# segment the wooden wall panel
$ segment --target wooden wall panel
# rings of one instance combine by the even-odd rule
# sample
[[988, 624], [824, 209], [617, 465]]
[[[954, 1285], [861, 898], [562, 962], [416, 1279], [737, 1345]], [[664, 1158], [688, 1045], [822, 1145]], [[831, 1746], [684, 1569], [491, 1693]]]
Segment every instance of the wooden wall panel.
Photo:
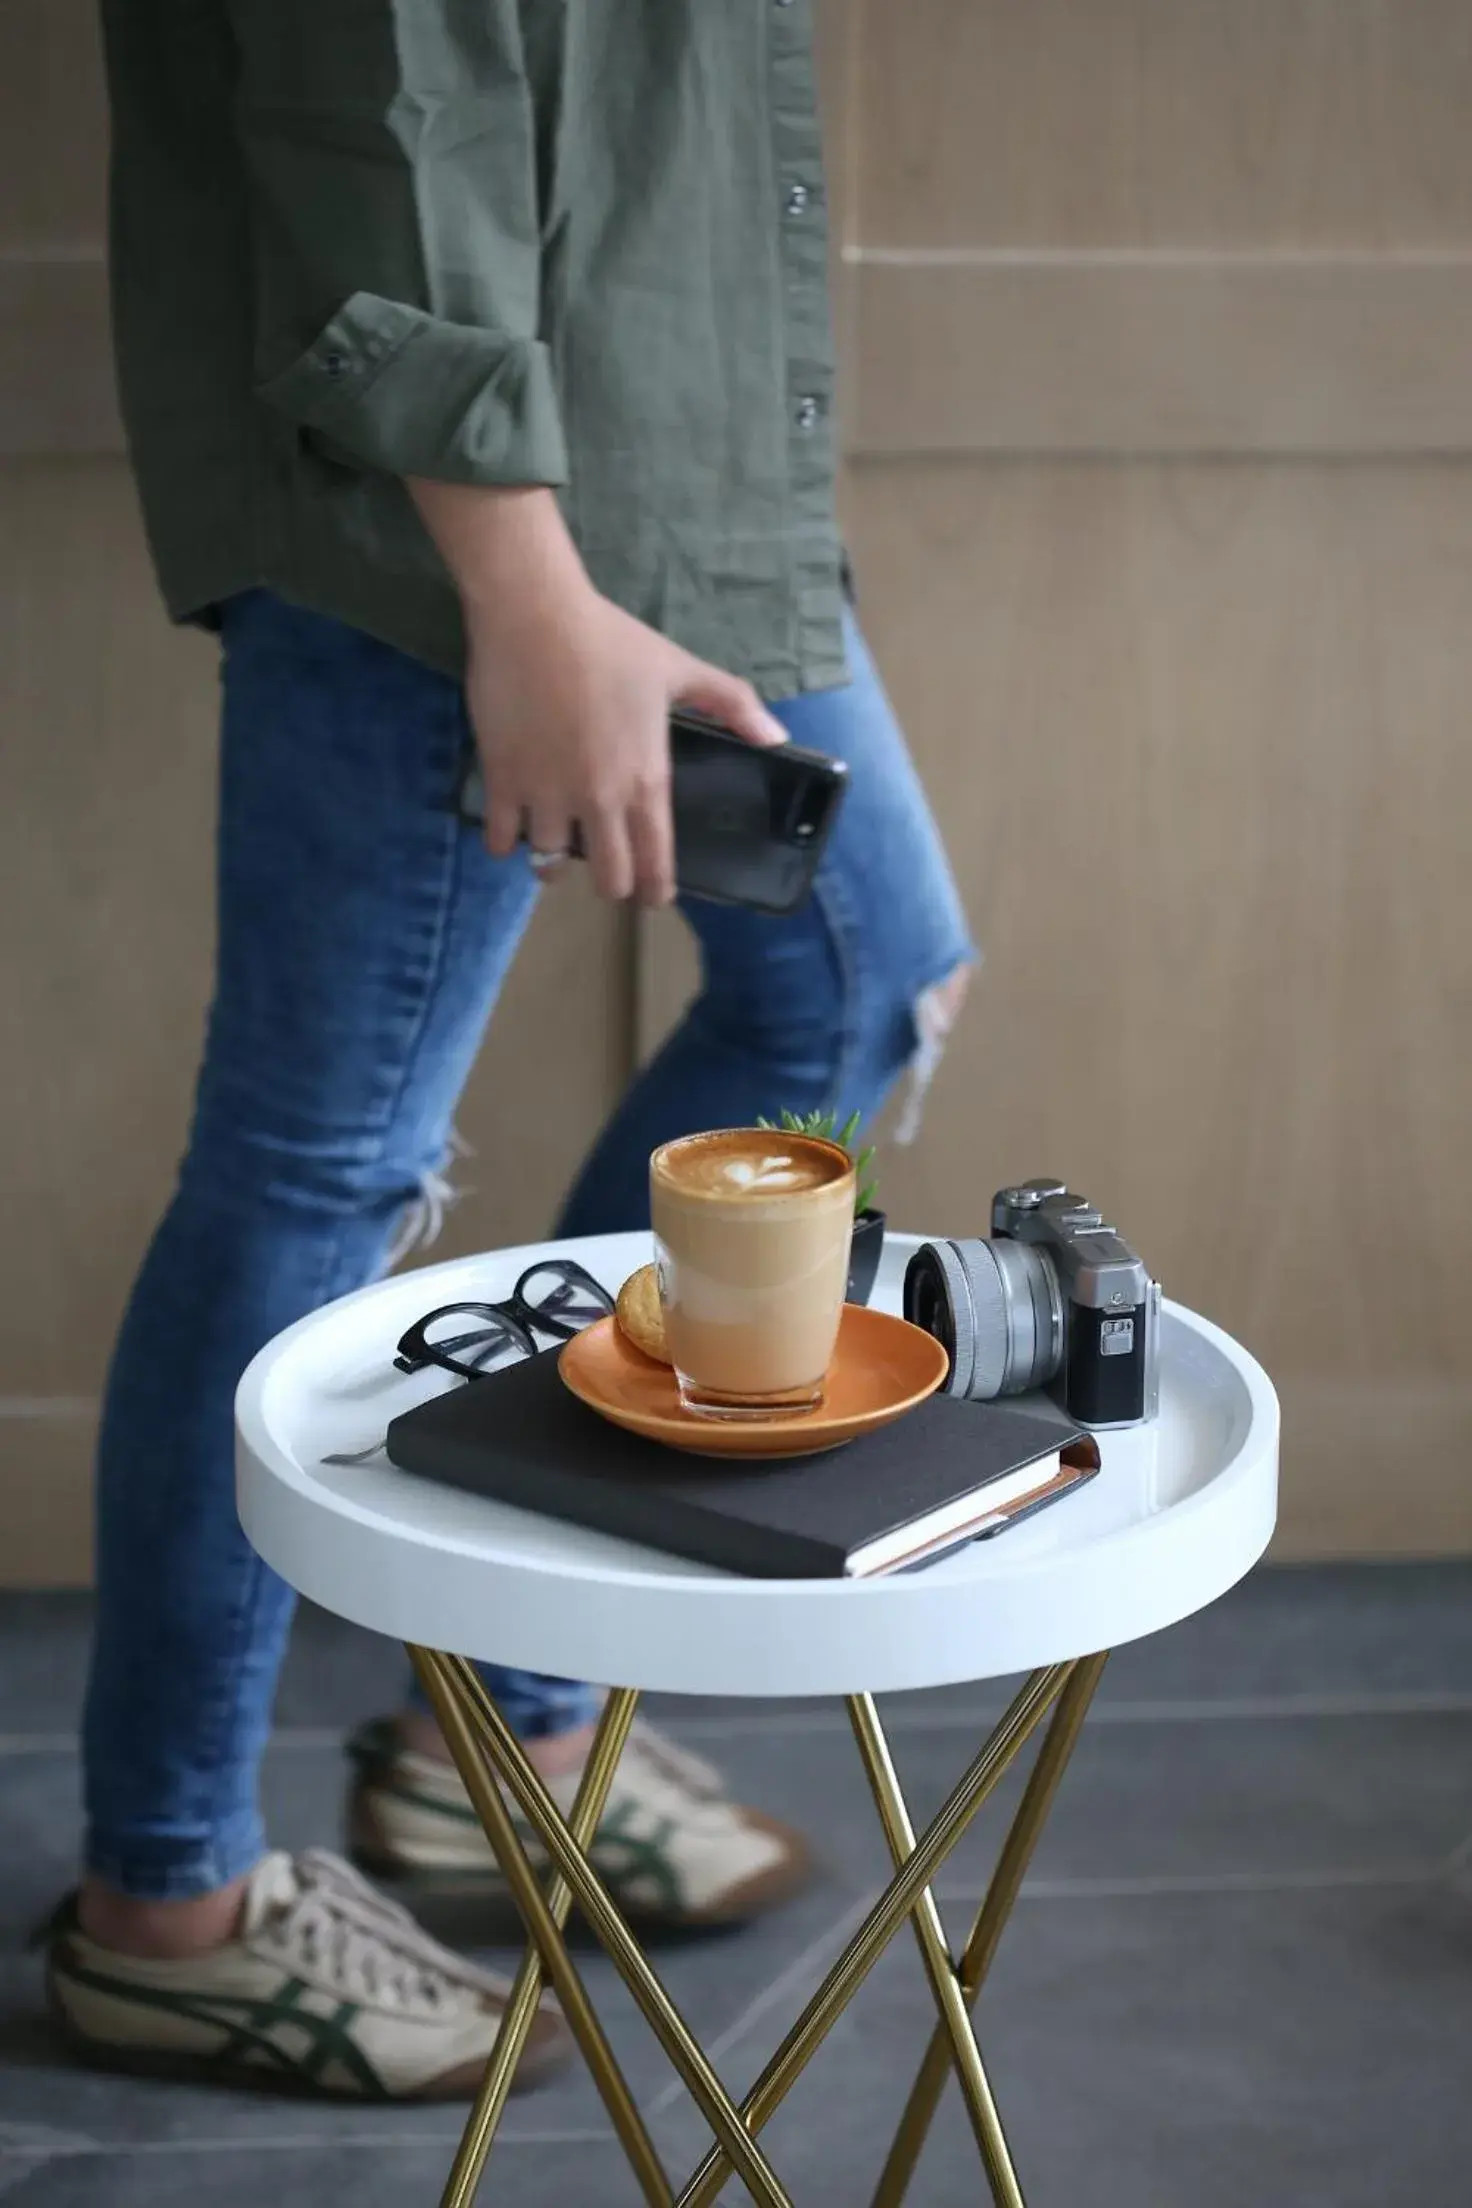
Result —
[[818, 76], [825, 123], [825, 166], [830, 230], [836, 247], [849, 240], [857, 214], [860, 179], [856, 157], [857, 145], [848, 127], [848, 118], [856, 112], [860, 94], [859, 75], [863, 52], [859, 35], [861, 12], [853, 0], [816, 0], [815, 13]]
[[1032, 0], [919, 0], [900, 9], [865, 0], [853, 38], [849, 231], [853, 445], [862, 454], [942, 452], [1408, 454], [1472, 449], [1472, 390], [1462, 368], [1472, 336], [1472, 16], [1460, 0]]
[[1137, 1235], [1170, 1287], [1258, 1345], [1275, 1370], [1444, 1383], [1466, 1374], [1457, 1287], [1472, 1226], [1472, 1177], [1463, 1168], [1472, 1071], [1457, 1008], [1472, 999], [1472, 874], [1464, 864], [1472, 778], [1460, 702], [1472, 687], [1472, 471], [883, 466], [859, 471], [853, 494], [872, 636], [930, 786], [941, 797], [952, 854], [989, 962], [949, 1059], [924, 1143], [889, 1167], [904, 1217], [953, 1218], [960, 1189], [1052, 1169], [1075, 1177]]
[[990, 247], [1007, 253], [1166, 248], [1336, 252], [1461, 247], [1472, 241], [1472, 16], [1463, 0], [1025, 0], [854, 0], [862, 12], [862, 239], [865, 247]]
[[211, 829], [216, 652], [203, 636], [175, 636], [155, 602], [126, 470], [109, 463], [25, 465], [0, 474], [0, 729], [3, 733], [0, 888], [0, 1061], [7, 1069], [0, 1157], [0, 1214], [27, 1259], [26, 1293], [12, 1275], [0, 1338], [0, 1392], [85, 1395], [95, 1389], [127, 1266], [138, 1253], [183, 1137], [191, 1063], [202, 1021], [211, 945]]
[[851, 270], [853, 367], [847, 405], [855, 455], [1021, 453], [1320, 457], [1439, 454], [1472, 451], [1472, 255], [1425, 259], [1231, 258], [1199, 257], [877, 261], [866, 257]]
[[103, 242], [108, 137], [95, 0], [8, 0], [0, 10], [0, 461], [22, 456], [118, 453], [123, 445], [111, 367]]
[[0, 255], [0, 461], [45, 456], [118, 455], [124, 444], [112, 366], [106, 277], [100, 255], [27, 257]]
[[95, 254], [101, 235], [108, 140], [96, 0], [5, 0], [0, 10], [0, 254]]

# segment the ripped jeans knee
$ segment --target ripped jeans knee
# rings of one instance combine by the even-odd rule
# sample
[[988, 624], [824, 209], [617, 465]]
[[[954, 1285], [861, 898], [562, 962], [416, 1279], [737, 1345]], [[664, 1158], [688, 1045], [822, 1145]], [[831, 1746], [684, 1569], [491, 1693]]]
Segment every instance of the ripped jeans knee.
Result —
[[967, 997], [975, 959], [968, 955], [918, 995], [912, 1006], [915, 1042], [909, 1063], [903, 1100], [893, 1139], [899, 1145], [910, 1145], [920, 1133], [927, 1096], [945, 1053], [946, 1046]]
[[470, 1150], [453, 1127], [447, 1133], [362, 1131], [342, 1126], [316, 1131], [254, 1099], [205, 1094], [182, 1166], [175, 1209], [211, 1232], [250, 1242], [276, 1236], [284, 1245], [339, 1245], [353, 1256], [360, 1280], [390, 1270], [413, 1252], [433, 1245], [459, 1196], [453, 1169]]
[[389, 1272], [414, 1253], [431, 1248], [439, 1240], [447, 1216], [467, 1191], [456, 1184], [453, 1171], [458, 1162], [473, 1155], [472, 1147], [453, 1127], [438, 1163], [420, 1169], [417, 1191], [405, 1203], [383, 1263], [383, 1272]]

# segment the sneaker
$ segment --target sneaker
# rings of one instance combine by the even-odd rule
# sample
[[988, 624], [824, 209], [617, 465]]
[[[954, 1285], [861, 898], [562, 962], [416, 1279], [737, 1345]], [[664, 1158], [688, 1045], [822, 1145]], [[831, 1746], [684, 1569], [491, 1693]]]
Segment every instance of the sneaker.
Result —
[[[431, 1939], [402, 1907], [387, 1901], [337, 1857], [316, 1850], [299, 1856], [269, 1855], [248, 1880], [239, 1933], [221, 1948], [180, 1961], [145, 1960], [103, 1949], [79, 1930], [73, 1896], [44, 1931], [48, 1997], [67, 2034], [88, 2059], [108, 2067], [374, 2101], [461, 2099], [472, 2096], [491, 2050], [510, 1989], [505, 1980], [456, 1956]], [[545, 2004], [533, 2025], [515, 2082], [524, 2089], [561, 2064], [571, 2051], [571, 2038], [557, 2010]]]
[[[713, 1767], [636, 1721], [619, 1764], [590, 1858], [622, 1913], [644, 1933], [738, 1926], [770, 1910], [806, 1883], [812, 1872], [808, 1847], [800, 1835], [772, 1818], [732, 1803]], [[405, 1748], [389, 1720], [366, 1725], [347, 1745], [355, 1770], [347, 1812], [352, 1859], [376, 1876], [509, 1900], [509, 1893], [453, 1764]], [[570, 1814], [581, 1773], [577, 1768], [546, 1783], [562, 1814]], [[546, 1855], [515, 1808], [512, 1816], [534, 1864], [543, 1867]]]

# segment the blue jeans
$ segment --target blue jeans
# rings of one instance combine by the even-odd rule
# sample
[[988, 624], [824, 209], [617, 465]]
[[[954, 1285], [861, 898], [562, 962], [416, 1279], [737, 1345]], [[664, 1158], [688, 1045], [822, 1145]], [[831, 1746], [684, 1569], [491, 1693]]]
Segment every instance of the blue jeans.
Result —
[[[253, 592], [225, 608], [217, 982], [187, 1153], [122, 1326], [108, 1385], [99, 1455], [97, 1621], [84, 1733], [88, 1866], [118, 1890], [161, 1899], [210, 1891], [251, 1868], [263, 1850], [256, 1782], [294, 1597], [245, 1543], [233, 1504], [232, 1394], [245, 1363], [276, 1332], [382, 1269], [406, 1211], [445, 1164], [459, 1092], [539, 891], [525, 857], [494, 861], [449, 805], [468, 730], [460, 691], [450, 680], [356, 631]], [[567, 1202], [558, 1231], [579, 1236], [647, 1224], [647, 1157], [658, 1142], [710, 1124], [744, 1123], [782, 1107], [874, 1111], [917, 1049], [917, 1004], [970, 957], [966, 927], [935, 828], [873, 666], [855, 631], [852, 684], [778, 706], [794, 739], [848, 761], [851, 786], [811, 902], [784, 921], [693, 902], [685, 914], [703, 953], [704, 985], [687, 1016], [605, 1127]], [[585, 1720], [590, 1689], [488, 1666], [487, 1678], [512, 1723], [528, 1738]]]

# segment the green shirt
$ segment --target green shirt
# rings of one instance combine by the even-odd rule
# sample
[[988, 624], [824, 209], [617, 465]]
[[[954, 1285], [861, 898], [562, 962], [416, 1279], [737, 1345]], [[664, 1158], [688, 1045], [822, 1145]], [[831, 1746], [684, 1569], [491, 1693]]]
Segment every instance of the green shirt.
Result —
[[825, 222], [808, 0], [103, 0], [114, 129], [112, 256], [116, 342], [123, 406], [160, 582], [175, 617], [205, 617], [225, 597], [258, 584], [364, 629], [452, 673], [463, 664], [458, 602], [401, 482], [406, 474], [484, 485], [554, 485], [595, 584], [635, 614], [774, 696], [843, 680]]

